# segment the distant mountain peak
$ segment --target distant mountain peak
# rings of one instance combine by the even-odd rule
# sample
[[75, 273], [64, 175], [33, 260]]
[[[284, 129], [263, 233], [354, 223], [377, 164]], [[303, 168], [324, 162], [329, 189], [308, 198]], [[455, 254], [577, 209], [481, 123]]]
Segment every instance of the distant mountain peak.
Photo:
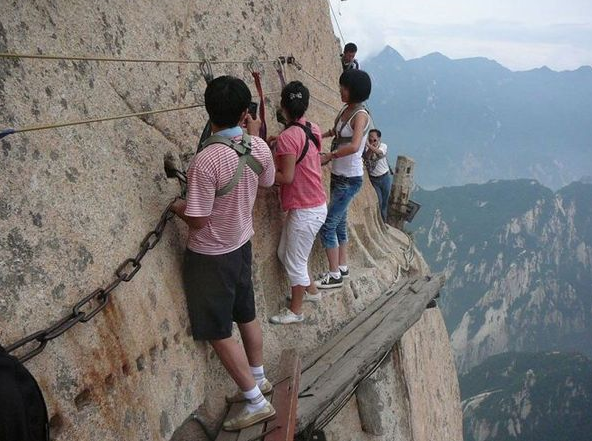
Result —
[[496, 60], [484, 57], [467, 57], [469, 58], [464, 58], [453, 60], [457, 63], [468, 65], [477, 66], [485, 68], [498, 70], [502, 70], [510, 72], [510, 70], [505, 67], [498, 62]]
[[377, 57], [384, 58], [382, 57], [395, 61], [405, 62], [405, 60], [403, 56], [395, 49], [392, 46], [388, 45], [383, 48], [383, 49], [379, 54]]
[[436, 60], [444, 60], [448, 61], [451, 59], [439, 52], [432, 52], [420, 58]]
[[580, 66], [580, 67], [570, 72], [574, 72], [580, 74], [588, 74], [592, 73], [592, 66], [584, 65], [585, 66]]
[[548, 66], [544, 65], [542, 66], [524, 71], [519, 71], [519, 73], [530, 73], [541, 74], [558, 73], [548, 67]]

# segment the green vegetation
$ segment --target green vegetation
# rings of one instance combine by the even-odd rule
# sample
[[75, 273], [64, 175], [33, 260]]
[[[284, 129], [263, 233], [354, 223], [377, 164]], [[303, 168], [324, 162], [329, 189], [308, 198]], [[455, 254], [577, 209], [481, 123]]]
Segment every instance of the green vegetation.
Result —
[[[484, 427], [493, 428], [497, 426], [497, 434], [492, 430], [484, 441], [530, 441], [589, 441], [592, 433], [592, 361], [580, 354], [546, 353], [506, 353], [492, 357], [459, 378], [464, 410], [464, 441], [475, 441]], [[485, 392], [490, 394], [481, 400], [470, 400]]]
[[[448, 330], [453, 333], [466, 313], [470, 314], [468, 338], [473, 338], [486, 323], [485, 316], [489, 310], [500, 308], [503, 293], [498, 290], [495, 298], [482, 301], [485, 294], [492, 291], [496, 282], [519, 276], [527, 285], [514, 284], [513, 288], [522, 292], [507, 292], [508, 300], [506, 322], [513, 336], [506, 350], [521, 350], [526, 343], [531, 350], [546, 350], [566, 348], [592, 354], [592, 298], [590, 291], [592, 284], [592, 267], [575, 249], [583, 244], [589, 250], [592, 245], [592, 185], [579, 182], [570, 185], [555, 193], [534, 181], [524, 179], [512, 181], [492, 181], [482, 185], [472, 184], [459, 187], [447, 187], [432, 191], [419, 189], [411, 196], [423, 205], [410, 227], [415, 231], [416, 242], [433, 271], [452, 272], [443, 291], [441, 304]], [[433, 222], [438, 211], [442, 222], [438, 228]], [[549, 321], [545, 318], [558, 315], [562, 316], [561, 321]], [[543, 296], [546, 300], [533, 302], [534, 295]]]
[[485, 184], [469, 184], [458, 187], [446, 187], [432, 191], [418, 190], [413, 194], [413, 198], [423, 205], [412, 225], [416, 228], [430, 228], [436, 209], [440, 211], [450, 229], [451, 237], [455, 237], [455, 242], [464, 253], [472, 246], [477, 246], [489, 240], [514, 218], [523, 215], [540, 201], [547, 201], [553, 197], [552, 191], [533, 180], [522, 179], [510, 181], [502, 180], [489, 182]]

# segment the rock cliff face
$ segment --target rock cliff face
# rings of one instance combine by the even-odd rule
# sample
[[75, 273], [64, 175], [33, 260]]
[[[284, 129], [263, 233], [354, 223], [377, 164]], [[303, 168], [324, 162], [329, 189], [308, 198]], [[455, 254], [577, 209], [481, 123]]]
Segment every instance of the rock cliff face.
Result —
[[[179, 156], [193, 151], [206, 117], [203, 108], [152, 116], [13, 135], [1, 140], [0, 231], [0, 341], [6, 345], [63, 317], [82, 296], [111, 281], [116, 265], [137, 253], [140, 241], [156, 222], [165, 205], [178, 193], [177, 183], [164, 177], [163, 156], [169, 152]], [[167, 440], [190, 412], [202, 404], [212, 415], [221, 415], [224, 395], [234, 388], [211, 349], [203, 343], [196, 344], [187, 333], [188, 322], [179, 274], [186, 230], [182, 222], [172, 221], [158, 246], [147, 255], [135, 280], [117, 288], [107, 308], [86, 325], [81, 324], [49, 344], [45, 351], [27, 364], [45, 393], [50, 413], [53, 440]], [[230, 1], [104, 2], [77, 0], [62, 4], [49, 0], [6, 4], [0, 24], [0, 50], [13, 52], [145, 58], [230, 60], [273, 60], [276, 56], [293, 54], [307, 71], [334, 86], [340, 72], [338, 50], [325, 4], [314, 0], [241, 2]], [[18, 127], [187, 105], [200, 101], [205, 85], [197, 65], [33, 60], [0, 60], [0, 116], [3, 126]], [[282, 306], [289, 285], [275, 254], [282, 220], [275, 188], [261, 190], [255, 210], [254, 275], [258, 313], [264, 325], [265, 353], [272, 378], [282, 349], [294, 347], [302, 354], [329, 338], [394, 281], [398, 266], [405, 264], [406, 235], [379, 223], [374, 191], [368, 182], [353, 204], [350, 221], [352, 281], [341, 290], [329, 294], [320, 305], [305, 310], [307, 320], [302, 326], [272, 327], [266, 320]], [[384, 391], [393, 420], [383, 440], [462, 440], [459, 392], [448, 339], [438, 310], [427, 313], [400, 341], [396, 361], [391, 360], [385, 369], [393, 387]], [[287, 68], [288, 79], [300, 79], [308, 85], [316, 99], [311, 102], [310, 118], [328, 129], [340, 104], [338, 95], [298, 70]], [[333, 440], [364, 440], [354, 399], [327, 429]], [[275, 113], [280, 85], [271, 64], [264, 64], [263, 85], [267, 95], [268, 115]], [[215, 75], [233, 74], [253, 83], [244, 63], [213, 64]], [[314, 272], [324, 269], [325, 259], [318, 244], [311, 261]], [[417, 256], [410, 271], [427, 273], [427, 265]], [[277, 132], [279, 126], [268, 117], [269, 133]]]
[[433, 267], [444, 270], [449, 277], [443, 302], [447, 324], [450, 331], [458, 369], [464, 372], [492, 355], [507, 351], [574, 350], [591, 355], [592, 317], [591, 294], [592, 290], [592, 185], [581, 182], [576, 182], [554, 193], [534, 181], [518, 180], [449, 188], [416, 194], [417, 199], [425, 205], [418, 221], [417, 238]]

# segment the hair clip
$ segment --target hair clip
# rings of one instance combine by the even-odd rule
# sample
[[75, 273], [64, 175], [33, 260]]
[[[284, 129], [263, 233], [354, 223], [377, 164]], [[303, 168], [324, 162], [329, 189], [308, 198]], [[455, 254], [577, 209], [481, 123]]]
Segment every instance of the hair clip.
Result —
[[302, 99], [302, 93], [300, 92], [296, 93], [290, 93], [289, 95], [289, 99], [292, 100], [296, 98]]

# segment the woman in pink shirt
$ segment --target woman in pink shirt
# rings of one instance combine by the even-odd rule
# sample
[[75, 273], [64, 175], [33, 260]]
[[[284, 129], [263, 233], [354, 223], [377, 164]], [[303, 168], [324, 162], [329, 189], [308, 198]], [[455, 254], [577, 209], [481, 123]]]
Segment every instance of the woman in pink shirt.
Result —
[[275, 182], [280, 185], [280, 195], [282, 208], [287, 214], [278, 248], [278, 255], [287, 272], [291, 284], [290, 307], [282, 309], [279, 314], [270, 318], [271, 323], [278, 324], [298, 323], [303, 321], [302, 305], [303, 301], [317, 301], [321, 298], [316, 287], [311, 282], [308, 271], [308, 259], [315, 237], [325, 220], [327, 212], [325, 191], [323, 186], [320, 159], [321, 131], [317, 125], [306, 121], [304, 115], [309, 105], [309, 91], [300, 81], [293, 81], [285, 86], [281, 95], [281, 107], [288, 123], [285, 130], [278, 136], [276, 146], [276, 173]]

